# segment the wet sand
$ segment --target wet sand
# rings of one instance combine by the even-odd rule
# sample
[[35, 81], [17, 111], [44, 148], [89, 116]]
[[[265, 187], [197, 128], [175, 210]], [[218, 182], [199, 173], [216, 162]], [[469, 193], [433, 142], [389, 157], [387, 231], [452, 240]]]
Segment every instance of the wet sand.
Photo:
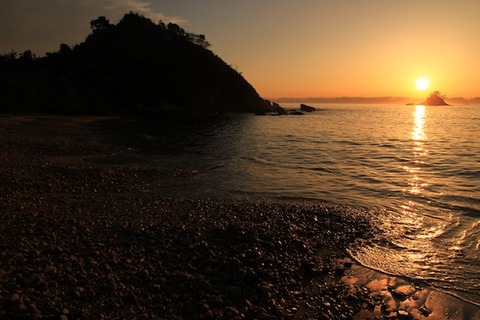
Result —
[[361, 210], [318, 203], [256, 202], [252, 203], [196, 201], [165, 198], [155, 187], [161, 180], [192, 174], [173, 168], [156, 168], [146, 165], [135, 152], [135, 136], [112, 124], [122, 122], [113, 118], [79, 117], [4, 116], [0, 118], [0, 244], [0, 318], [119, 319], [480, 319], [479, 308], [424, 286], [363, 268], [348, 257], [347, 249], [353, 242], [370, 239], [378, 231], [368, 222], [368, 215]]

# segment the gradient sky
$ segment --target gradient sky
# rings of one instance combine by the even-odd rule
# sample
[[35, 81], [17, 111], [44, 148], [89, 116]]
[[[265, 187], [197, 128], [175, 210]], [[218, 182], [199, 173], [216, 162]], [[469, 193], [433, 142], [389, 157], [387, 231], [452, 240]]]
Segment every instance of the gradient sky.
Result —
[[298, 0], [201, 0], [0, 0], [0, 52], [31, 50], [39, 56], [48, 51], [58, 51], [60, 43], [75, 44], [81, 42], [90, 31], [89, 21], [103, 14], [115, 24], [125, 12], [136, 11], [155, 21], [176, 22], [188, 31], [205, 35], [211, 45], [211, 50], [243, 74], [264, 98], [340, 96], [400, 96], [423, 97], [427, 94], [414, 88], [416, 79], [422, 76], [430, 79], [430, 90], [438, 90], [450, 97], [461, 96], [468, 98], [480, 96], [480, 0]]

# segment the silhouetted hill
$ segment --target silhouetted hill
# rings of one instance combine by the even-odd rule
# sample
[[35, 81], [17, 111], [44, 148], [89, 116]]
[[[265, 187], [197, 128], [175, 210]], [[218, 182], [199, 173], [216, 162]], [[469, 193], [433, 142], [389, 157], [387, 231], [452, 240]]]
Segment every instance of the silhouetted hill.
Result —
[[116, 25], [111, 24], [104, 16], [91, 21], [92, 32], [84, 42], [71, 48], [64, 44], [60, 45], [60, 50], [55, 53], [47, 53], [46, 57], [36, 58], [29, 50], [18, 56], [15, 52], [0, 55], [0, 112], [36, 112], [90, 114], [144, 114], [185, 111], [192, 112], [259, 112], [268, 111], [271, 106], [269, 102], [262, 99], [253, 88], [241, 75], [208, 49], [209, 45], [204, 36], [188, 33], [176, 24], [155, 23], [139, 14], [129, 13]]

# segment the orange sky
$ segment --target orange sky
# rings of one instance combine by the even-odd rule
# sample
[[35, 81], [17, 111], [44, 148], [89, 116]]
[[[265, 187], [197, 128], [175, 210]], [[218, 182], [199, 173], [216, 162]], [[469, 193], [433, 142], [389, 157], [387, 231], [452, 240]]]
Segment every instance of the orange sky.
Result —
[[82, 41], [89, 32], [89, 21], [103, 14], [113, 22], [131, 9], [155, 20], [174, 21], [190, 32], [205, 34], [212, 46], [211, 50], [243, 74], [263, 97], [273, 99], [283, 97], [380, 96], [396, 96], [425, 97], [426, 93], [415, 89], [415, 80], [421, 76], [431, 79], [428, 91], [438, 90], [450, 97], [461, 96], [468, 98], [480, 96], [480, 31], [480, 0], [395, 0], [391, 1], [379, 0], [346, 1], [330, 0], [271, 0], [253, 1], [195, 0], [173, 1], [151, 0], [73, 0], [69, 1], [5, 0], [0, 3], [0, 52], [31, 49], [40, 55], [47, 51], [57, 51], [60, 43], [76, 44]]
[[[315, 22], [305, 29], [310, 31], [297, 36], [284, 45], [284, 53], [281, 45], [271, 60], [265, 58], [266, 63], [255, 66], [254, 57], [247, 59], [243, 68], [245, 75], [264, 96], [274, 97], [287, 96], [422, 96], [426, 94], [417, 91], [414, 85], [416, 79], [421, 76], [431, 79], [430, 88], [441, 91], [450, 96], [479, 96], [480, 72], [480, 42], [475, 40], [480, 30], [480, 19], [473, 17], [472, 12], [480, 12], [480, 0], [462, 8], [460, 1], [442, 7], [439, 0], [433, 7], [443, 11], [430, 13], [423, 11], [412, 11], [415, 7], [410, 5], [396, 6], [389, 3], [377, 7], [375, 13], [360, 10], [361, 5], [338, 9], [335, 19], [326, 23]], [[257, 71], [256, 67], [264, 69], [262, 73]], [[312, 13], [311, 19], [315, 19], [316, 14]]]
[[355, 96], [400, 96], [425, 97], [425, 92], [419, 92], [415, 87], [416, 78], [423, 76], [431, 80], [429, 90], [440, 90], [448, 96], [458, 96], [471, 97], [480, 96], [480, 42], [478, 38], [480, 31], [480, 0], [448, 1], [444, 0], [400, 1], [367, 0], [363, 1], [300, 1], [296, 2], [278, 1], [267, 8], [262, 7], [243, 21], [233, 20], [243, 27], [227, 28], [220, 33], [212, 31], [207, 33], [213, 44], [212, 49], [227, 61], [235, 65], [264, 97]]

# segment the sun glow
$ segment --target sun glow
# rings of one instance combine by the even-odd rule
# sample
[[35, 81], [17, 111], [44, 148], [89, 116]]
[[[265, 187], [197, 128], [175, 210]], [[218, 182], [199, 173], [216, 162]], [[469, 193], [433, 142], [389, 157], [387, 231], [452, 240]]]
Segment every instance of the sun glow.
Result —
[[418, 90], [422, 91], [426, 90], [429, 86], [429, 80], [426, 78], [421, 77], [423, 78], [417, 78], [415, 85]]
[[[428, 184], [422, 176], [422, 165], [428, 155], [428, 151], [424, 145], [427, 138], [424, 128], [425, 124], [426, 110], [425, 106], [421, 105], [417, 105], [413, 114], [414, 118], [414, 126], [411, 133], [411, 137], [414, 143], [412, 147], [413, 151], [415, 165], [410, 167], [407, 166], [403, 168], [411, 175], [408, 183], [410, 187], [409, 193], [416, 195], [420, 195], [428, 185]], [[408, 206], [412, 208], [412, 205]]]

